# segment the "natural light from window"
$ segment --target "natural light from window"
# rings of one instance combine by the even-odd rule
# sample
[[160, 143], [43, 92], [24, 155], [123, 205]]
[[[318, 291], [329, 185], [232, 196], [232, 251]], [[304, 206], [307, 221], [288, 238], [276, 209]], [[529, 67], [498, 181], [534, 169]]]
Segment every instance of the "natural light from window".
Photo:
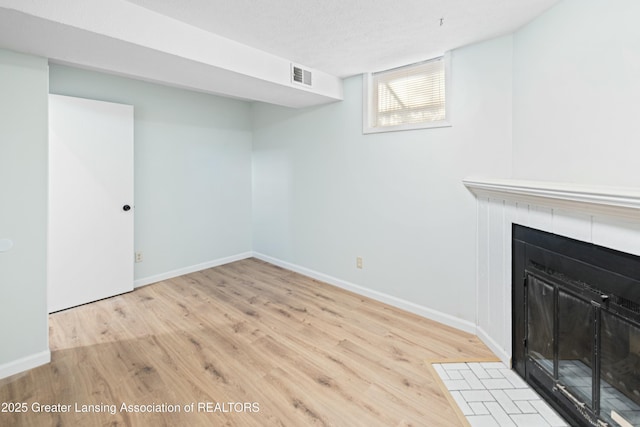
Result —
[[375, 132], [391, 130], [402, 130], [426, 127], [447, 126], [446, 74], [444, 57], [440, 57], [433, 60], [381, 72], [373, 73], [368, 76], [369, 83], [368, 94], [368, 127], [365, 132]]

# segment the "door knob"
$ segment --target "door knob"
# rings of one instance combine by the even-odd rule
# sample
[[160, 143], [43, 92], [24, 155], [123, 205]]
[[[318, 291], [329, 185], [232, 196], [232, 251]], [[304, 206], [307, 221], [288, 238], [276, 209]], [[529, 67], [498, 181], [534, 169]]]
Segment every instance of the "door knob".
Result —
[[125, 212], [130, 210], [132, 208], [128, 205], [124, 205], [123, 208], [123, 209]]

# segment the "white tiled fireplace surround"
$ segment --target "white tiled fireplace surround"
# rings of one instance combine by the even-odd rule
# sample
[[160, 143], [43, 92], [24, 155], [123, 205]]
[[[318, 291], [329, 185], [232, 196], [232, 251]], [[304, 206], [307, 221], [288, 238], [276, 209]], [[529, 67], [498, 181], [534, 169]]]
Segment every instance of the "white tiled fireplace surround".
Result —
[[462, 182], [476, 196], [477, 202], [477, 306], [477, 334], [503, 362], [505, 367], [510, 366], [512, 342], [511, 272], [512, 224], [518, 224], [640, 256], [640, 189], [630, 188], [589, 186], [563, 183], [501, 179], [467, 178]]

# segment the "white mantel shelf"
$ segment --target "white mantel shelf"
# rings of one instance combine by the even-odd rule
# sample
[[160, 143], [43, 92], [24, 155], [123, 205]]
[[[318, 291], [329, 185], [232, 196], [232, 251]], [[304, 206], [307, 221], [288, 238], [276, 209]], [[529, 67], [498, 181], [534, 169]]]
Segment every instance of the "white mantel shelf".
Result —
[[538, 205], [564, 209], [579, 210], [588, 213], [640, 218], [640, 188], [593, 186], [568, 183], [506, 179], [471, 178], [463, 179], [464, 185], [472, 191], [476, 196], [492, 198], [501, 198], [518, 202], [534, 202]]

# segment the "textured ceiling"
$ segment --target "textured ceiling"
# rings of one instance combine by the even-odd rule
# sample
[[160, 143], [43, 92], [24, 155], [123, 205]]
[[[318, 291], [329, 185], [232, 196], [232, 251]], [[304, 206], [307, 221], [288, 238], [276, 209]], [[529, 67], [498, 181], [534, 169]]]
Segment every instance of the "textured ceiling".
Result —
[[126, 0], [132, 3], [219, 35], [339, 77], [344, 77], [364, 72], [381, 70], [430, 58], [451, 49], [512, 32], [555, 4], [558, 0], [244, 0]]

